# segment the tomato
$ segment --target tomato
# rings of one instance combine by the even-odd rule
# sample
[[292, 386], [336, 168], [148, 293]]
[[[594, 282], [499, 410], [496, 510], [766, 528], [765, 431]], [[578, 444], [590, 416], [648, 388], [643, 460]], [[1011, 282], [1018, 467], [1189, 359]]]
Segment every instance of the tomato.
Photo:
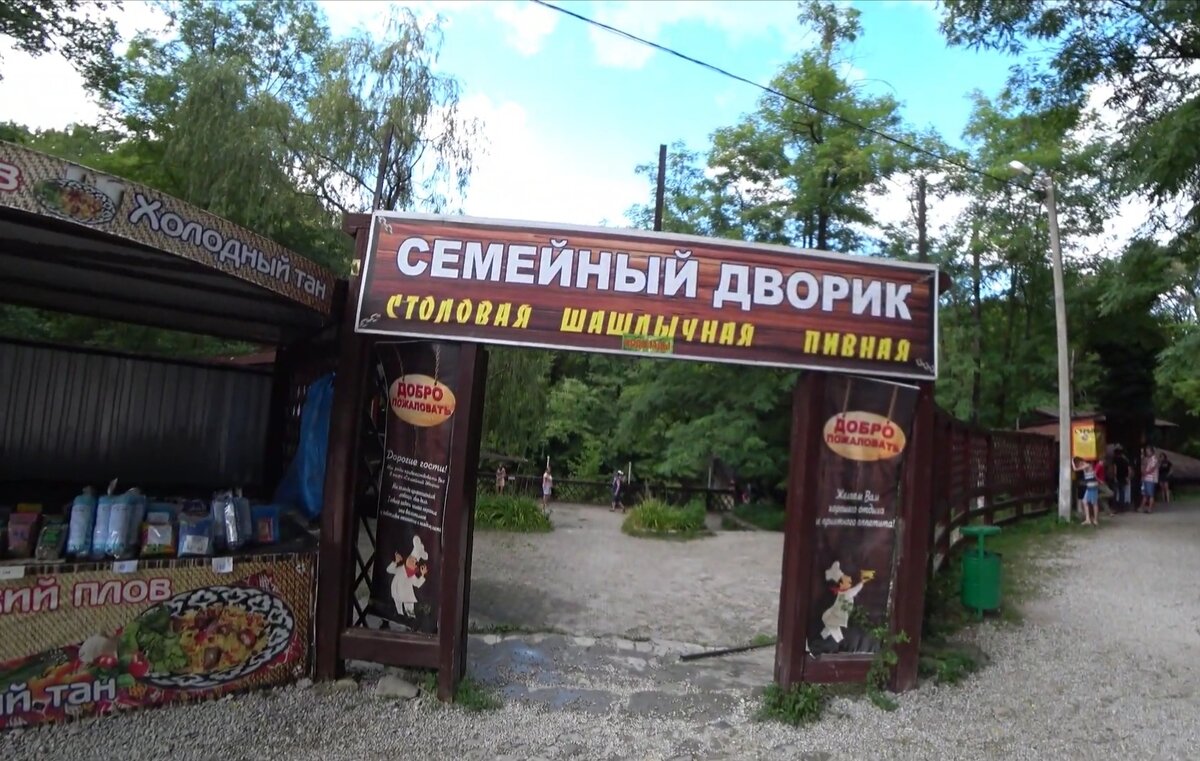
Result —
[[116, 667], [118, 661], [116, 656], [111, 654], [105, 654], [97, 657], [95, 661], [95, 665], [102, 669], [112, 669]]
[[139, 679], [145, 676], [149, 671], [149, 664], [145, 659], [141, 652], [135, 654], [129, 665], [128, 670], [129, 674], [135, 678]]

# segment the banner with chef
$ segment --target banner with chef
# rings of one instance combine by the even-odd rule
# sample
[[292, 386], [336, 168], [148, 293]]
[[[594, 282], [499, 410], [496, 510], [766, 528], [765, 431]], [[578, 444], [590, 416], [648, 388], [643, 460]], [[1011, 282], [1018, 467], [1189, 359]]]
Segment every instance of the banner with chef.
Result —
[[438, 605], [442, 567], [442, 533], [450, 467], [455, 391], [451, 386], [459, 371], [460, 346], [419, 340], [375, 343], [387, 395], [385, 457], [380, 484], [375, 562], [371, 592], [372, 613], [425, 634], [437, 633]]
[[816, 489], [819, 508], [815, 527], [814, 568], [807, 639], [811, 655], [877, 652], [879, 644], [868, 631], [890, 621], [897, 542], [897, 519], [904, 460], [918, 397], [918, 387], [865, 378], [829, 374], [825, 387]]
[[0, 729], [89, 716], [180, 701], [206, 699], [249, 688], [282, 684], [307, 675], [315, 558], [311, 552], [239, 560], [219, 569], [209, 560], [174, 560], [167, 564], [118, 573], [113, 566], [93, 563], [56, 569], [31, 567], [19, 576], [0, 581]]

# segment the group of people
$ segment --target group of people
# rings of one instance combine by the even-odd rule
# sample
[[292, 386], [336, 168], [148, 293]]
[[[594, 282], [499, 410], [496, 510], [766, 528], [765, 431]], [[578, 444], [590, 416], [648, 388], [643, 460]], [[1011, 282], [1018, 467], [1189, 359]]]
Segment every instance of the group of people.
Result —
[[[1167, 454], [1147, 444], [1132, 461], [1121, 445], [1116, 445], [1111, 456], [1111, 478], [1104, 458], [1093, 462], [1078, 457], [1074, 458], [1073, 467], [1077, 477], [1076, 496], [1079, 512], [1085, 525], [1098, 526], [1102, 500], [1111, 501], [1104, 511], [1109, 515], [1130, 510], [1148, 514], [1154, 512], [1156, 499], [1168, 504], [1171, 500], [1170, 479], [1172, 464]], [[1138, 488], [1136, 508], [1133, 503], [1135, 482]]]
[[[620, 510], [624, 514], [623, 496], [625, 481], [625, 473], [619, 469], [615, 471], [611, 484], [611, 502], [610, 511]], [[550, 513], [550, 502], [553, 491], [553, 476], [548, 462], [542, 477], [542, 510], [548, 517]], [[507, 471], [502, 463], [496, 470], [496, 485], [497, 493], [503, 494], [507, 483]]]

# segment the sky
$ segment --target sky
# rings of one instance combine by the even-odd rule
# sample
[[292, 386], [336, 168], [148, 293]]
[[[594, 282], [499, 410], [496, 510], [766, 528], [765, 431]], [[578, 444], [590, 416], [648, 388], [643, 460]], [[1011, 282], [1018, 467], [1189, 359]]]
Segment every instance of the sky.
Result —
[[[526, 0], [483, 2], [428, 0], [409, 4], [420, 16], [442, 15], [444, 40], [437, 69], [460, 80], [463, 111], [482, 120], [486, 142], [462, 206], [468, 215], [579, 224], [622, 224], [628, 207], [650, 200], [651, 186], [635, 174], [635, 166], [656, 161], [658, 145], [681, 140], [703, 152], [714, 129], [734, 124], [756, 106], [760, 90], [618, 37]], [[925, 0], [855, 0], [864, 32], [853, 48], [843, 72], [871, 94], [890, 94], [902, 103], [902, 115], [912, 126], [936, 128], [946, 139], [957, 143], [970, 114], [969, 96], [975, 89], [994, 96], [1004, 85], [1012, 60], [998, 53], [947, 47], [939, 31], [940, 8]], [[789, 0], [745, 0], [741, 2], [644, 0], [640, 2], [561, 2], [568, 8], [763, 83], [809, 43], [796, 19], [796, 3]], [[99, 114], [70, 66], [55, 54], [31, 58], [0, 42], [4, 80], [0, 82], [0, 118], [46, 129], [94, 120]], [[379, 26], [387, 4], [359, 0], [322, 3], [335, 34]], [[162, 21], [150, 5], [127, 1], [116, 19], [123, 34], [160, 27]], [[908, 213], [907, 189], [895, 181], [888, 193], [871, 201], [880, 223], [899, 222]], [[952, 201], [930, 211], [935, 227], [952, 220], [962, 209]], [[45, 97], [48, 82], [53, 82], [53, 97]]]

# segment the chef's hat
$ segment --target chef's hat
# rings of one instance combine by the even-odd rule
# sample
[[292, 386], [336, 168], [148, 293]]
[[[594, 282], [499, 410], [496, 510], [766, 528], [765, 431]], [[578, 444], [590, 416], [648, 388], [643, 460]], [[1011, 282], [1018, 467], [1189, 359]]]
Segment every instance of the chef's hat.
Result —
[[825, 573], [825, 579], [829, 581], [839, 581], [843, 575], [843, 571], [840, 567], [840, 561], [834, 561], [833, 563]]
[[419, 560], [424, 560], [428, 558], [428, 555], [419, 536], [414, 536], [413, 541], [413, 548], [411, 556]]

